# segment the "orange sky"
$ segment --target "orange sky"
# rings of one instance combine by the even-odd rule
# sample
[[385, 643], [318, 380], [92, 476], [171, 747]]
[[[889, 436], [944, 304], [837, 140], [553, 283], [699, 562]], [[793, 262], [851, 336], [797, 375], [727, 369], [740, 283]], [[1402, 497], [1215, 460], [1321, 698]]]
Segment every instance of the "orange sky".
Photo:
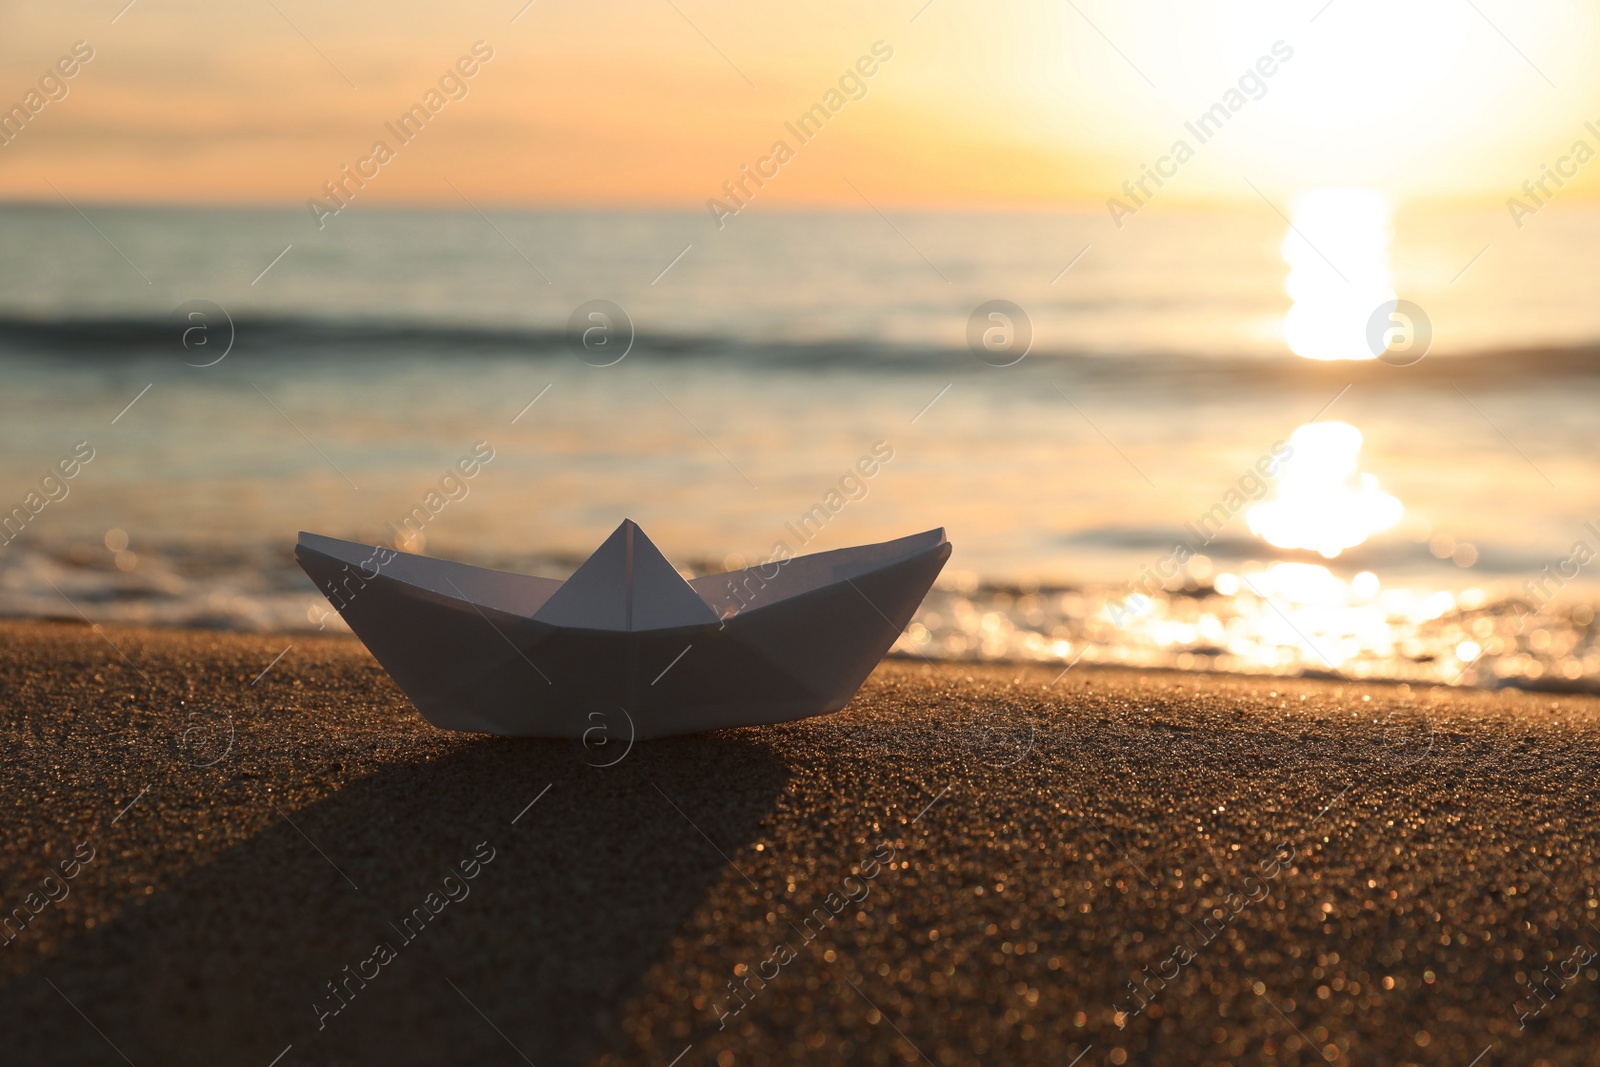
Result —
[[[467, 0], [455, 4], [249, 0], [223, 5], [196, 0], [70, 1], [0, 13], [0, 107], [19, 103], [80, 39], [95, 53], [0, 152], [0, 198], [43, 199], [64, 193], [102, 201], [302, 203], [386, 138], [397, 153], [357, 195], [362, 202], [460, 202], [450, 183], [480, 203], [662, 205], [698, 209], [782, 137], [795, 153], [756, 197], [763, 206], [863, 205], [852, 184], [875, 204], [961, 206], [1101, 204], [1185, 139], [1196, 151], [1161, 193], [1170, 202], [1253, 196], [1247, 183], [1279, 192], [1326, 184], [1377, 185], [1399, 193], [1504, 200], [1584, 137], [1599, 151], [1600, 99], [1594, 92], [1595, 13], [1591, 4], [1356, 0], [1166, 4], [1021, 0], [990, 7], [967, 0], [828, 0], [800, 5], [711, 3], [707, 0], [534, 0]], [[480, 39], [495, 52], [412, 144], [400, 145], [383, 127], [415, 103]], [[785, 129], [879, 43], [894, 51], [813, 142], [803, 145]], [[1280, 41], [1293, 53], [1203, 146], [1183, 126], [1217, 103]], [[1571, 197], [1600, 185], [1599, 162], [1562, 190]]]

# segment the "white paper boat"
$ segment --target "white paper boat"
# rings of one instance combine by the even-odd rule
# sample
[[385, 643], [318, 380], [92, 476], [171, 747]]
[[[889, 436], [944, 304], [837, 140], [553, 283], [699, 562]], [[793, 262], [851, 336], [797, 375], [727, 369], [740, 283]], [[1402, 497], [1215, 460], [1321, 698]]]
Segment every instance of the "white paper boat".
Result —
[[480, 568], [302, 532], [296, 559], [425, 718], [440, 728], [524, 736], [587, 738], [600, 724], [630, 740], [792, 720], [842, 709], [907, 625], [952, 551], [943, 529], [685, 581], [633, 521], [625, 521], [566, 582]]

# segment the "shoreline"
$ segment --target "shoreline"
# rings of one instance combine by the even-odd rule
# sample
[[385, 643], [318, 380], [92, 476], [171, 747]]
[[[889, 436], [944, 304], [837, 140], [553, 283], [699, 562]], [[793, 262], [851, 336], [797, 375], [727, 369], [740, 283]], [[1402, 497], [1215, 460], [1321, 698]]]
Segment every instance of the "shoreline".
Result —
[[[1515, 692], [1561, 696], [1600, 696], [1600, 678], [1517, 677], [1497, 679], [1494, 684], [1471, 684], [1463, 680], [1453, 685], [1391, 676], [1356, 676], [1325, 669], [1309, 668], [1296, 673], [1276, 674], [1258, 671], [1111, 662], [1064, 662], [1006, 657], [975, 659], [930, 657], [919, 653], [892, 649], [883, 657], [885, 662], [926, 665], [955, 670], [971, 667], [988, 667], [1010, 670], [1044, 671], [1055, 675], [1062, 667], [1074, 671], [1119, 671], [1172, 676], [1265, 681], [1319, 681], [1469, 692]], [[22, 617], [0, 616], [0, 626], [59, 626], [92, 628], [97, 626], [182, 636], [193, 634], [223, 634], [253, 639], [288, 641], [325, 639], [350, 641], [360, 646], [360, 639], [350, 630], [332, 631], [325, 629], [269, 631], [186, 626], [181, 624], [150, 624], [115, 622], [86, 622], [76, 615], [52, 614]]]
[[[793, 723], [640, 743], [619, 760], [576, 743], [445, 733], [424, 722], [353, 637], [143, 629], [0, 621], [0, 711], [7, 725], [0, 915], [55, 896], [0, 947], [0, 1015], [17, 1056], [87, 1061], [205, 1062], [359, 1062], [714, 1063], [894, 1061], [1050, 1063], [1472, 1063], [1593, 1063], [1600, 976], [1588, 954], [1600, 946], [1600, 822], [1589, 790], [1600, 742], [1600, 699], [1519, 692], [1077, 666], [1053, 684], [1050, 668], [887, 660], [843, 712]], [[387, 924], [424, 907], [459, 862], [494, 853], [428, 920], [426, 935], [364, 978]]]

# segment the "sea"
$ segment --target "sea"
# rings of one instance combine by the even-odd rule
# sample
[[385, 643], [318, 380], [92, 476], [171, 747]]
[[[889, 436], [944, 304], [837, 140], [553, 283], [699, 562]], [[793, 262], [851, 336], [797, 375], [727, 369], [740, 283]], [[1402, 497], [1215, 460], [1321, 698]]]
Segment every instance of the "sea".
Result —
[[1371, 190], [1319, 189], [1219, 209], [1152, 204], [1116, 224], [1104, 210], [743, 212], [719, 224], [707, 212], [356, 207], [318, 222], [303, 208], [138, 207], [66, 202], [0, 204], [0, 615], [289, 633], [344, 629], [291, 555], [302, 530], [535, 574], [566, 576], [625, 518], [634, 519], [686, 576], [944, 527], [955, 554], [895, 653], [934, 660], [1091, 664], [1579, 691], [1600, 688], [1595, 609], [1600, 593], [1600, 301], [1593, 300], [1600, 209], [1555, 204], [1517, 225], [1502, 205], [1403, 205]]

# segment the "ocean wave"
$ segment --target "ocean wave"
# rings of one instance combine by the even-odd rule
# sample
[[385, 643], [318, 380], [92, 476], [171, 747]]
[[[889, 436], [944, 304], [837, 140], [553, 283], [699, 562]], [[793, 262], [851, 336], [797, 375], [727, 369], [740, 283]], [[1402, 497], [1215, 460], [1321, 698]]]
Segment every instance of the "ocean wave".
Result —
[[[1349, 383], [1396, 386], [1600, 376], [1600, 341], [1565, 346], [1436, 355], [1402, 368], [1376, 360], [1324, 362], [1290, 356], [1176, 355], [1162, 352], [1130, 353], [1064, 346], [1035, 348], [1017, 368], [1057, 368], [1069, 362], [1079, 378], [1160, 377], [1166, 385], [1244, 380], [1259, 384]], [[411, 321], [244, 315], [232, 317], [233, 351], [282, 360], [324, 358], [331, 353], [350, 358], [455, 355], [532, 360], [573, 358], [568, 332], [560, 327], [417, 320]], [[672, 332], [638, 332], [631, 351], [658, 359], [721, 360], [753, 365], [857, 371], [929, 371], [976, 365], [966, 346], [898, 342], [868, 337], [797, 341], [766, 337]], [[36, 318], [0, 315], [0, 357], [93, 359], [114, 361], [165, 353], [189, 361], [194, 355], [180, 344], [188, 323], [175, 315], [167, 317]]]
[[[1159, 526], [1102, 526], [1061, 535], [1058, 542], [1062, 546], [1149, 552], [1152, 562], [1166, 557], [1177, 544], [1187, 547], [1191, 554], [1202, 554], [1216, 561], [1276, 561], [1331, 565], [1331, 561], [1313, 551], [1279, 548], [1242, 533], [1220, 533], [1208, 541], [1181, 527]], [[1425, 574], [1431, 572], [1454, 577], [1461, 571], [1449, 556], [1439, 557], [1428, 539], [1418, 540], [1381, 536], [1339, 552], [1337, 567], [1342, 572], [1375, 571], [1381, 573]], [[1474, 542], [1473, 573], [1501, 577], [1535, 575], [1549, 562], [1548, 554]]]

